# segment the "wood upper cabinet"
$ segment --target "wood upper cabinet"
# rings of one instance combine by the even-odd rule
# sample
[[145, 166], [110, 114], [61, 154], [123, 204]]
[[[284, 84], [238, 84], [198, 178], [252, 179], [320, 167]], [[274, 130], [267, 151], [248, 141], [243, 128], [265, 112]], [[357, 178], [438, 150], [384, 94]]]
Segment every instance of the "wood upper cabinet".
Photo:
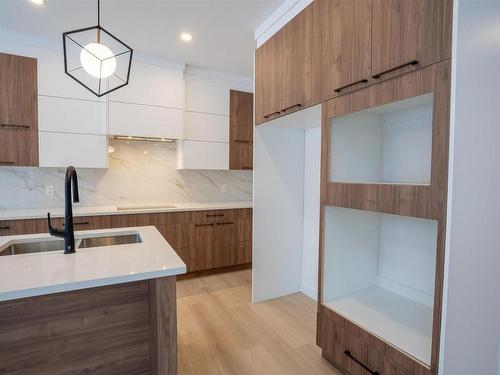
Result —
[[371, 34], [372, 0], [316, 0], [313, 4], [313, 33], [314, 37], [313, 66], [313, 95], [315, 103], [324, 101], [331, 98], [368, 85], [371, 81]]
[[271, 119], [280, 115], [281, 107], [281, 101], [282, 93], [279, 82], [280, 80], [280, 65], [279, 56], [281, 39], [277, 33], [256, 50], [255, 55], [255, 96], [256, 100], [255, 109], [256, 123], [259, 124]]
[[294, 18], [264, 44], [256, 50], [255, 58], [256, 92], [256, 123], [259, 124], [290, 113], [311, 105], [312, 101], [311, 61], [313, 10], [311, 4]]
[[229, 160], [229, 169], [234, 170], [253, 169], [253, 93], [230, 90], [230, 137]]
[[0, 165], [38, 166], [38, 133], [37, 90], [37, 59], [0, 53]]
[[372, 75], [376, 80], [386, 79], [418, 68], [451, 57], [452, 0], [373, 0], [372, 51]]
[[312, 63], [311, 59], [312, 35], [313, 8], [311, 4], [301, 12], [282, 28], [278, 34], [280, 41], [279, 61], [281, 70], [281, 115], [285, 115], [309, 106], [312, 98], [311, 83], [311, 75]]

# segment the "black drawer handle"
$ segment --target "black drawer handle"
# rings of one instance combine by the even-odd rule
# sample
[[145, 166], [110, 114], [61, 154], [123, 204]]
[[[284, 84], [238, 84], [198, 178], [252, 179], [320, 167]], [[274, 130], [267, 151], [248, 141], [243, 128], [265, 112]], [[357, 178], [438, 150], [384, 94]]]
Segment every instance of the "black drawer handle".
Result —
[[5, 128], [5, 127], [21, 129], [28, 129], [31, 127], [28, 125], [23, 125], [11, 124], [7, 124], [1, 123], [3, 124], [0, 124], [1, 127]]
[[412, 60], [412, 61], [390, 69], [374, 75], [372, 76], [375, 80], [376, 79], [380, 78], [380, 76], [397, 70], [405, 67], [411, 65], [417, 65], [419, 64], [418, 60]]
[[195, 227], [200, 227], [211, 226], [215, 225], [212, 223], [208, 223], [206, 224], [195, 224]]
[[302, 104], [298, 103], [299, 104], [295, 104], [285, 108], [281, 110], [281, 112], [285, 112], [296, 107], [302, 107]]
[[216, 223], [216, 225], [231, 225], [235, 223], [233, 222], [224, 222], [220, 223]]
[[234, 142], [239, 143], [244, 143], [248, 144], [252, 142], [251, 141], [245, 140], [235, 139]]
[[270, 117], [281, 113], [281, 111], [277, 111], [266, 115], [264, 115], [265, 120], [266, 119]]
[[338, 88], [333, 91], [337, 93], [338, 93], [342, 91], [342, 90], [355, 85], [362, 83], [367, 83], [368, 81], [367, 79], [363, 79], [356, 82], [349, 84], [346, 85]]
[[2, 226], [1, 225], [0, 230], [9, 230], [10, 228], [10, 226]]
[[364, 369], [368, 372], [373, 375], [379, 375], [381, 374], [377, 371], [373, 371], [370, 369], [360, 361], [353, 356], [349, 350], [345, 350], [344, 353], [344, 354], [350, 358]]
[[223, 214], [206, 214], [207, 219], [208, 218], [213, 217], [222, 217], [225, 215]]
[[1, 161], [0, 159], [0, 165], [13, 165], [16, 164], [12, 161]]

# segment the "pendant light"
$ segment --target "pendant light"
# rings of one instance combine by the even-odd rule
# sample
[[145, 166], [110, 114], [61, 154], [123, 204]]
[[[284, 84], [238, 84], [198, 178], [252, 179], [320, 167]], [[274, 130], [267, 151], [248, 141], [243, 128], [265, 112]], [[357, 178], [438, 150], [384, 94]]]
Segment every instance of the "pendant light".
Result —
[[82, 85], [98, 97], [100, 97], [118, 89], [128, 84], [133, 50], [120, 40], [100, 26], [100, 0], [97, 0], [97, 25], [63, 33], [64, 67], [65, 73]]

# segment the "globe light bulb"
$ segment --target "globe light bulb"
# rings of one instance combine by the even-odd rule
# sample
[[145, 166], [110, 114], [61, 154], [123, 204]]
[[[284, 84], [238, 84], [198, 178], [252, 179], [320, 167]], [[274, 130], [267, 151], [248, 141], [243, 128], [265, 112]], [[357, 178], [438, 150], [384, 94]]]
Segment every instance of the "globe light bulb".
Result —
[[104, 45], [99, 43], [91, 43], [86, 45], [80, 54], [80, 61], [84, 69], [92, 76], [100, 79], [109, 77], [116, 71], [116, 59], [110, 49]]

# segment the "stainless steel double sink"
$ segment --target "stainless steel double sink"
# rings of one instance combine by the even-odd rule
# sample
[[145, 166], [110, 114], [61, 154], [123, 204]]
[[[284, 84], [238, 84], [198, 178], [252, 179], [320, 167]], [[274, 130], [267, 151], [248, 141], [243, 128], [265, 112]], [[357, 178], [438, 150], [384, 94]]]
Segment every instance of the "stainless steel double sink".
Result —
[[[0, 247], [0, 256], [25, 254], [34, 253], [54, 251], [64, 251], [64, 240], [48, 238], [42, 238], [35, 240], [16, 240], [8, 244], [4, 247]], [[103, 236], [87, 237], [75, 238], [75, 246], [77, 250], [80, 249], [120, 245], [142, 243], [142, 239], [138, 233], [131, 234], [122, 234]]]

